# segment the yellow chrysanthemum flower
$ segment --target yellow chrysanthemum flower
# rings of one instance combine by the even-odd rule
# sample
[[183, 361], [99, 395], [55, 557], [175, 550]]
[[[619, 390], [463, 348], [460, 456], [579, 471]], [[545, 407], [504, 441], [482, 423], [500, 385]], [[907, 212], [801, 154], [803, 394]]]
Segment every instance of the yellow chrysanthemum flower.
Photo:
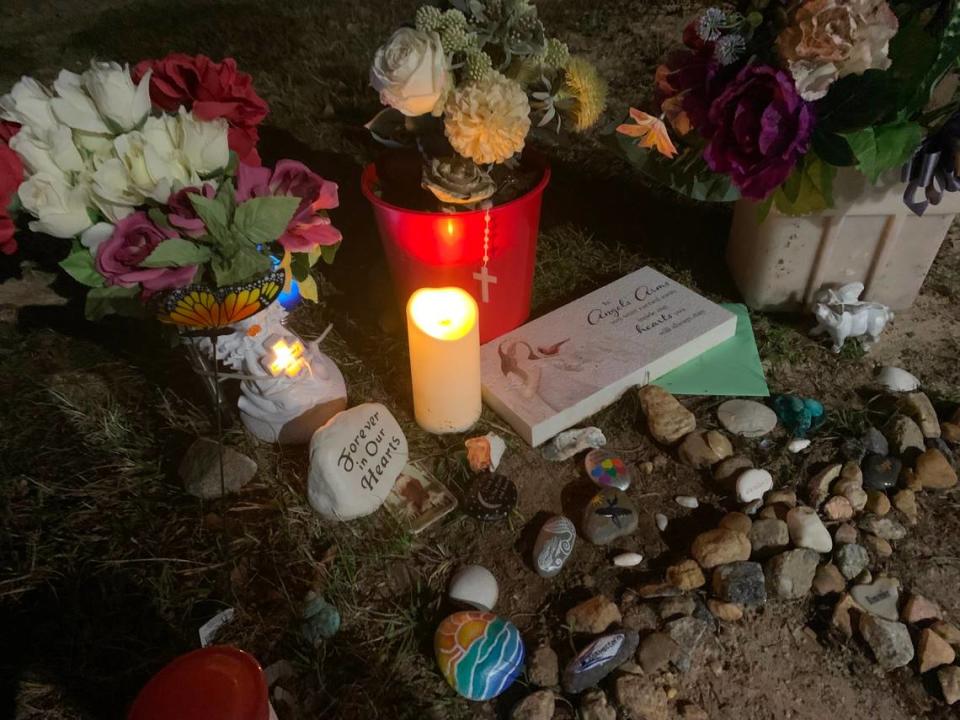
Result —
[[597, 122], [605, 107], [607, 92], [607, 86], [593, 65], [583, 57], [571, 56], [564, 69], [564, 79], [560, 96], [571, 99], [572, 103], [566, 108], [566, 113], [575, 130], [579, 132], [587, 130]]

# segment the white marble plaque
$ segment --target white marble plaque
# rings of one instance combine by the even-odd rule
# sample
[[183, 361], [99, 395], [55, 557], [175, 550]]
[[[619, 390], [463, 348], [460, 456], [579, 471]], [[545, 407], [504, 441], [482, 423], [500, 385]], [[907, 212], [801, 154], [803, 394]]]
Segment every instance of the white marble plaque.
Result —
[[647, 266], [484, 345], [481, 349], [483, 400], [509, 423], [533, 447], [574, 425], [616, 400], [630, 387], [647, 384], [735, 335], [736, 316]]

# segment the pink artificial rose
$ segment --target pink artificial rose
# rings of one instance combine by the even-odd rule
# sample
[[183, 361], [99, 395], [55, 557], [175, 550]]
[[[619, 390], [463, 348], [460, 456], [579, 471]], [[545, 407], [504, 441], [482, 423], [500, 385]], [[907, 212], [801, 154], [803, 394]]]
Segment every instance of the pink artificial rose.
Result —
[[342, 235], [331, 224], [324, 211], [338, 206], [338, 186], [315, 173], [302, 163], [288, 159], [279, 161], [271, 174], [270, 168], [243, 166], [238, 167], [236, 201], [241, 203], [255, 197], [274, 196], [290, 196], [300, 198], [300, 203], [286, 231], [277, 241], [292, 252], [306, 252], [320, 245], [334, 245], [341, 241]]
[[161, 242], [177, 235], [154, 224], [143, 211], [132, 214], [118, 222], [111, 237], [99, 245], [96, 258], [97, 269], [104, 277], [108, 286], [134, 287], [139, 283], [143, 288], [143, 296], [148, 297], [157, 291], [184, 286], [191, 282], [197, 270], [196, 266], [153, 268], [143, 268], [139, 266]]
[[229, 146], [244, 164], [260, 164], [256, 148], [258, 137], [255, 126], [261, 123], [268, 113], [268, 104], [254, 91], [252, 78], [249, 74], [238, 71], [235, 60], [230, 57], [218, 63], [203, 55], [193, 56], [181, 53], [173, 53], [162, 59], [141, 61], [132, 71], [134, 81], [138, 82], [148, 70], [152, 70], [150, 91], [153, 104], [167, 111], [176, 111], [181, 105], [192, 111], [200, 120], [226, 119], [231, 127], [228, 137]]
[[185, 187], [170, 196], [167, 202], [167, 222], [184, 236], [196, 238], [206, 234], [206, 228], [204, 223], [197, 214], [189, 197], [190, 194], [199, 194], [209, 199], [213, 199], [216, 194], [215, 188], [210, 183], [204, 183], [203, 188], [192, 187]]

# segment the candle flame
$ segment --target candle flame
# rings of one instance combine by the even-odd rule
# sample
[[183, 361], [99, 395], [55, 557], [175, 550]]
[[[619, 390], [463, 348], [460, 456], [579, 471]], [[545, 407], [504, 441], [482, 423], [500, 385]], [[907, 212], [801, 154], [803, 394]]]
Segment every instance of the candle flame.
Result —
[[305, 361], [302, 356], [305, 349], [300, 341], [295, 341], [289, 346], [284, 339], [279, 339], [271, 348], [275, 358], [269, 363], [269, 371], [274, 378], [284, 374], [292, 378], [299, 374], [305, 365]]
[[477, 323], [477, 306], [472, 297], [461, 288], [422, 288], [412, 295], [409, 302], [410, 316], [417, 327], [432, 337], [444, 340], [456, 340], [466, 335]]

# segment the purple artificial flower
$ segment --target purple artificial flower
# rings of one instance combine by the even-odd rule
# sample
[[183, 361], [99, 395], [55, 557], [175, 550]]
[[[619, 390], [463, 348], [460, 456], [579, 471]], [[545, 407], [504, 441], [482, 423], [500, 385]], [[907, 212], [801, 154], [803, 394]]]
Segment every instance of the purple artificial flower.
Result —
[[752, 64], [744, 67], [711, 104], [708, 115], [709, 143], [704, 152], [705, 161], [712, 171], [728, 175], [744, 197], [757, 200], [764, 199], [789, 176], [799, 158], [808, 151], [814, 122], [813, 107], [800, 97], [790, 74], [769, 66]]
[[212, 184], [205, 182], [201, 188], [191, 186], [185, 187], [170, 196], [167, 202], [167, 222], [185, 237], [198, 238], [206, 233], [206, 228], [203, 221], [196, 212], [188, 195], [195, 194], [201, 195], [212, 200], [216, 194], [216, 190]]

